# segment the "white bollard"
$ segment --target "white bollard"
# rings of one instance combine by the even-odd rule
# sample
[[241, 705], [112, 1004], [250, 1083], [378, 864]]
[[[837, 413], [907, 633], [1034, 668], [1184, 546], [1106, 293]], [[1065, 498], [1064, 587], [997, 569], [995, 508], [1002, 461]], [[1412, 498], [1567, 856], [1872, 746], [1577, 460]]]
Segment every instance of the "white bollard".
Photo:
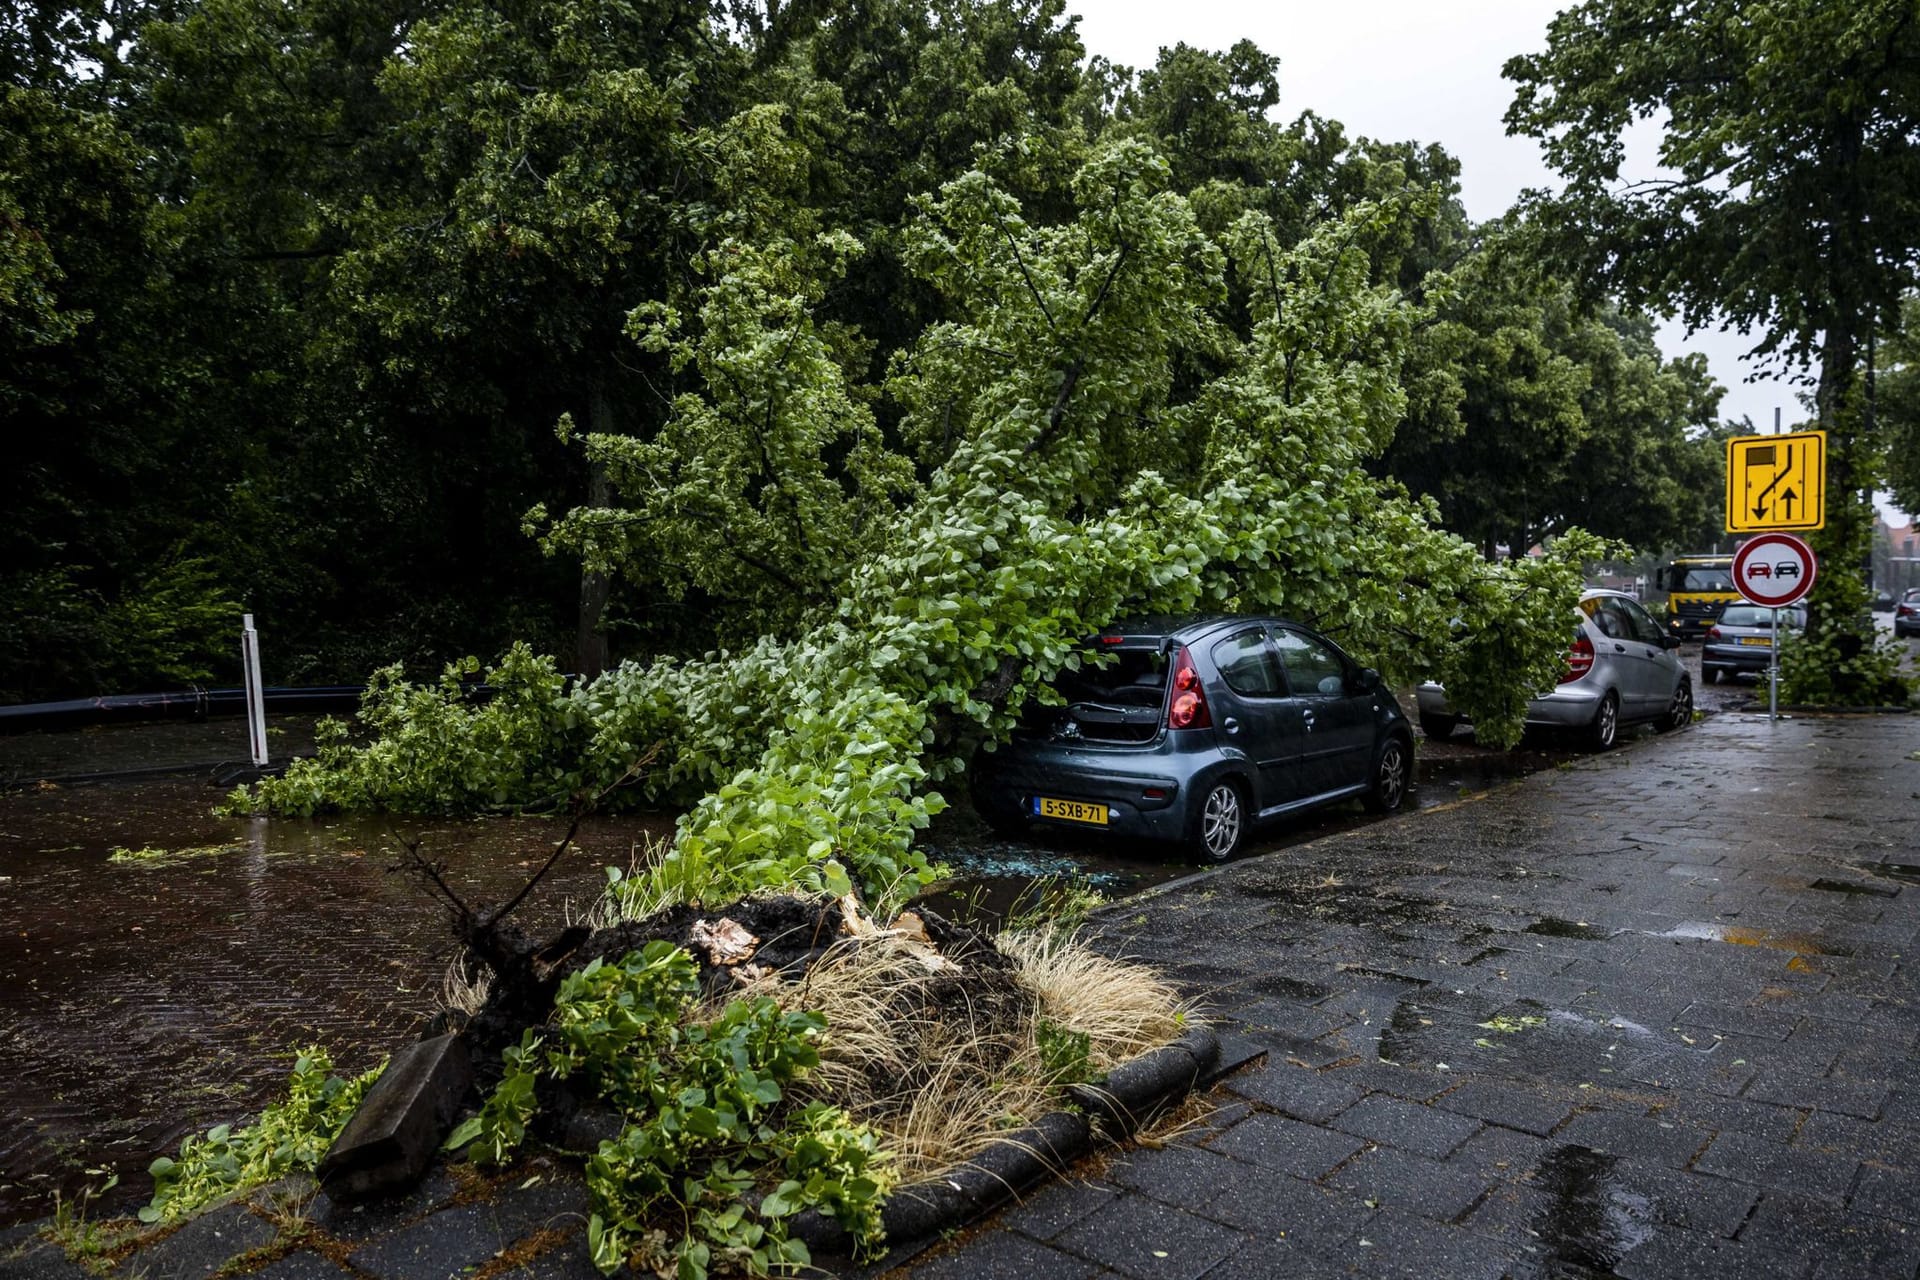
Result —
[[260, 671], [258, 636], [253, 623], [253, 614], [243, 614], [242, 653], [248, 724], [248, 733], [252, 762], [257, 767], [264, 767], [268, 762], [268, 752], [263, 693]]

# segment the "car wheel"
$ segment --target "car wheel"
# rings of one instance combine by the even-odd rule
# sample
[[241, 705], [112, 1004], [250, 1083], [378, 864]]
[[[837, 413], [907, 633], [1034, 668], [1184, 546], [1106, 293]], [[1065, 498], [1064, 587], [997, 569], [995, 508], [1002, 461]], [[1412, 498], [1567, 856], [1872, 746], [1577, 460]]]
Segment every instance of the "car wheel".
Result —
[[1664, 733], [1683, 728], [1691, 724], [1693, 715], [1693, 700], [1690, 682], [1683, 679], [1676, 690], [1668, 713], [1655, 723], [1656, 732]]
[[1411, 780], [1413, 759], [1410, 741], [1396, 734], [1387, 740], [1376, 759], [1371, 787], [1363, 796], [1363, 805], [1372, 812], [1387, 813], [1397, 810], [1403, 802]]
[[1249, 817], [1244, 790], [1230, 779], [1213, 782], [1200, 796], [1190, 818], [1189, 845], [1197, 855], [1209, 861], [1224, 862], [1236, 855], [1244, 843]]
[[1608, 691], [1603, 697], [1586, 732], [1587, 744], [1591, 750], [1598, 752], [1609, 750], [1616, 743], [1618, 728], [1618, 699], [1614, 692]]
[[1419, 719], [1423, 735], [1431, 741], [1444, 741], [1450, 738], [1458, 725], [1457, 717], [1432, 714], [1422, 714]]

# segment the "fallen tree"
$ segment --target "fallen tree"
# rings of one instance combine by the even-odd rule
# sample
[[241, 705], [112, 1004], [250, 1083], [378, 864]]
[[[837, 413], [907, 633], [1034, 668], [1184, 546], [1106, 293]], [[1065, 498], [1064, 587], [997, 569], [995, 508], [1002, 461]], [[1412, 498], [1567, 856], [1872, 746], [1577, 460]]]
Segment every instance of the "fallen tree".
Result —
[[[1516, 737], [1528, 695], [1557, 681], [1589, 538], [1569, 534], [1543, 557], [1493, 565], [1436, 525], [1433, 509], [1365, 471], [1402, 415], [1399, 362], [1419, 308], [1370, 280], [1369, 253], [1398, 224], [1395, 207], [1362, 204], [1290, 246], [1251, 211], [1216, 238], [1205, 235], [1151, 147], [1125, 140], [1098, 147], [1074, 180], [1077, 215], [1055, 225], [1030, 225], [1016, 199], [979, 171], [928, 198], [906, 241], [908, 263], [949, 309], [894, 365], [884, 391], [902, 412], [896, 435], [928, 475], [912, 484], [866, 412], [876, 389], [855, 387], [845, 335], [814, 321], [821, 285], [852, 252], [842, 236], [718, 244], [696, 306], [637, 311], [636, 334], [701, 375], [675, 403], [676, 420], [702, 425], [646, 440], [588, 435], [584, 450], [607, 471], [622, 505], [575, 510], [545, 528], [550, 547], [580, 551], [591, 565], [637, 572], [672, 554], [684, 579], [723, 587], [748, 546], [766, 573], [805, 585], [801, 622], [737, 651], [630, 663], [570, 690], [550, 661], [518, 648], [490, 673], [495, 699], [468, 706], [455, 671], [436, 689], [383, 674], [368, 696], [371, 743], [352, 747], [343, 736], [233, 804], [292, 814], [342, 807], [422, 812], [547, 807], [613, 787], [654, 743], [663, 754], [623, 795], [691, 803], [664, 858], [615, 888], [629, 915], [679, 901], [723, 901], [775, 885], [896, 904], [935, 878], [912, 837], [944, 804], [934, 786], [1010, 728], [1022, 704], [1083, 658], [1082, 639], [1124, 614], [1250, 609], [1283, 613], [1323, 629], [1393, 680], [1438, 676], [1486, 741]], [[835, 529], [859, 530], [857, 558], [839, 559], [817, 545]], [[750, 452], [758, 470], [746, 490], [715, 485]]]

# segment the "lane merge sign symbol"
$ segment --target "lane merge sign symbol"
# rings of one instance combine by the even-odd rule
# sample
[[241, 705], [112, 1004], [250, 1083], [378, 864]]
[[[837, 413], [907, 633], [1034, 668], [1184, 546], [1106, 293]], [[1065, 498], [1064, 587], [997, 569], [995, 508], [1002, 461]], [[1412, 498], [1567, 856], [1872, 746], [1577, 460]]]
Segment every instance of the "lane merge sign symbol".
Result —
[[1750, 539], [1736, 551], [1733, 567], [1735, 587], [1746, 600], [1757, 605], [1778, 608], [1796, 603], [1810, 591], [1817, 577], [1817, 562], [1811, 549], [1802, 539], [1786, 533], [1768, 533]]
[[1780, 435], [1732, 437], [1726, 441], [1726, 529], [1732, 533], [1780, 530], [1812, 530], [1824, 527], [1825, 431], [1811, 431]]

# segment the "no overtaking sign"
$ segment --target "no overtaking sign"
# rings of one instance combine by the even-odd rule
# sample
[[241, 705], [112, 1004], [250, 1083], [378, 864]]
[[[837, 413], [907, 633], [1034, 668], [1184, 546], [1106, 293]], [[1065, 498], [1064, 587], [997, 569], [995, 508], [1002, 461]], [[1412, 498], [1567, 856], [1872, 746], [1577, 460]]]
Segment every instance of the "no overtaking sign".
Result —
[[1809, 546], [1800, 538], [1785, 533], [1768, 533], [1754, 537], [1739, 548], [1733, 561], [1735, 588], [1748, 600], [1757, 605], [1778, 608], [1793, 604], [1803, 598], [1811, 588], [1817, 576], [1817, 562]]

